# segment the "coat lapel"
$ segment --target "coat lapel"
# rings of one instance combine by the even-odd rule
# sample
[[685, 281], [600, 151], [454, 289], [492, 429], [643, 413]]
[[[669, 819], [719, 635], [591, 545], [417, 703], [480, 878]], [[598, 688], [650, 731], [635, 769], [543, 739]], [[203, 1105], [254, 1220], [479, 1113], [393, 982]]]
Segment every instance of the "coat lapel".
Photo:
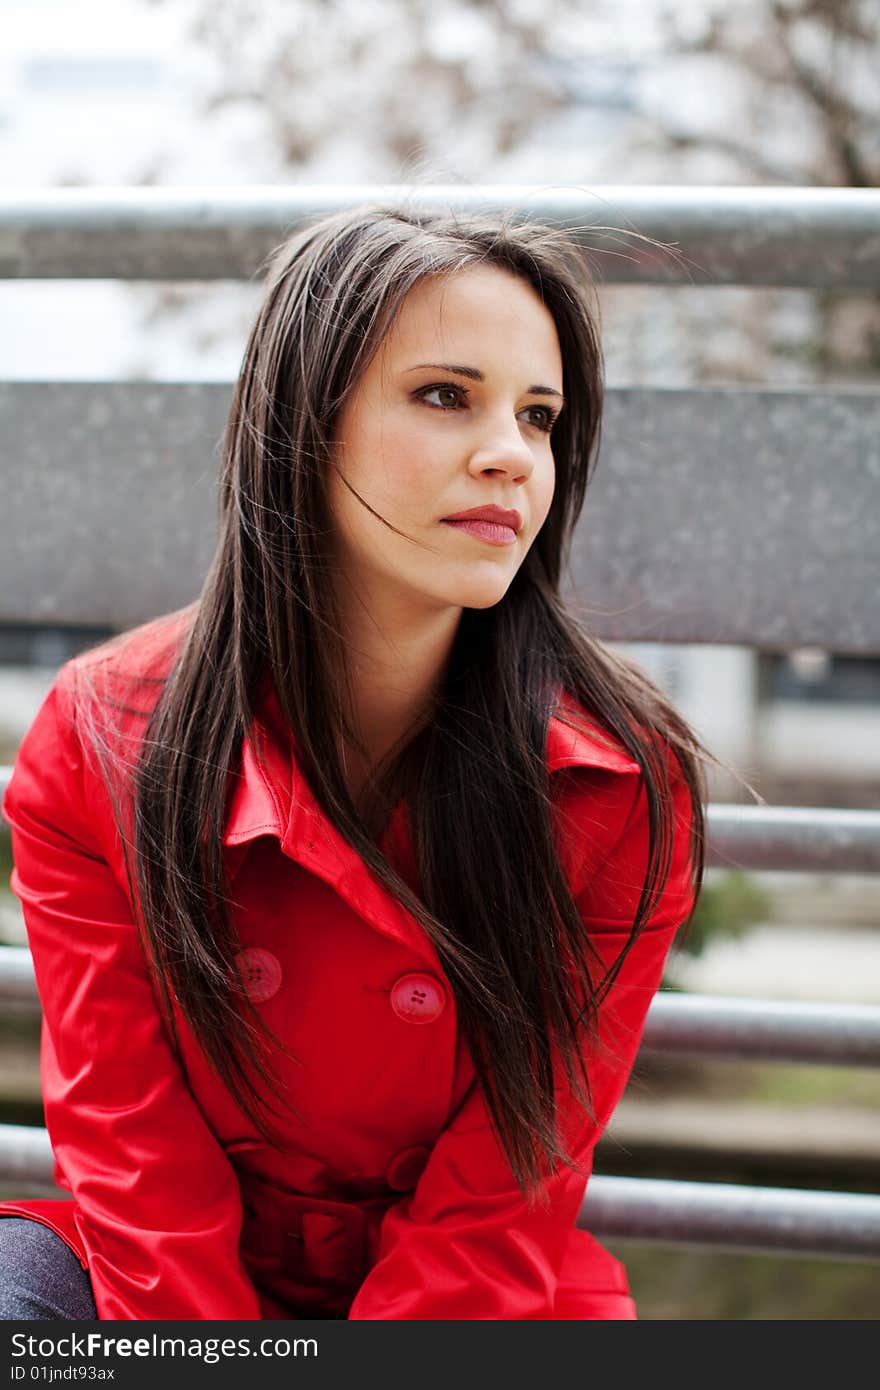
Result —
[[[250, 737], [244, 741], [240, 770], [232, 776], [223, 838], [230, 879], [235, 877], [251, 840], [268, 835], [277, 838], [282, 852], [328, 883], [350, 907], [381, 933], [416, 953], [434, 970], [442, 968], [436, 952], [415, 918], [374, 878], [359, 856], [324, 814], [297, 763], [294, 740], [287, 734], [275, 689], [264, 682]], [[565, 702], [564, 717], [575, 717], [580, 727], [574, 730], [560, 718], [552, 717], [548, 730], [547, 759], [549, 772], [579, 766], [623, 773], [639, 772], [639, 765], [576, 706]], [[380, 840], [380, 849], [392, 856], [410, 885], [414, 885], [415, 867], [405, 805], [400, 802]], [[258, 745], [262, 753], [263, 767], [255, 752]]]
[[[270, 683], [263, 682], [250, 737], [244, 741], [240, 770], [231, 780], [223, 839], [230, 881], [235, 878], [251, 841], [265, 834], [277, 838], [283, 853], [326, 882], [353, 910], [377, 930], [418, 955], [434, 970], [442, 969], [436, 951], [413, 916], [374, 878], [360, 857], [323, 812], [297, 761], [295, 742], [287, 732], [277, 696]], [[391, 851], [409, 882], [415, 874], [403, 802], [396, 809], [379, 843], [383, 851]]]
[[588, 766], [608, 771], [625, 773], [640, 772], [640, 766], [612, 736], [608, 734], [573, 701], [565, 696], [560, 702], [560, 709], [566, 719], [571, 718], [580, 726], [575, 730], [557, 716], [551, 718], [548, 729], [547, 750], [548, 769], [551, 773], [561, 768], [576, 766]]

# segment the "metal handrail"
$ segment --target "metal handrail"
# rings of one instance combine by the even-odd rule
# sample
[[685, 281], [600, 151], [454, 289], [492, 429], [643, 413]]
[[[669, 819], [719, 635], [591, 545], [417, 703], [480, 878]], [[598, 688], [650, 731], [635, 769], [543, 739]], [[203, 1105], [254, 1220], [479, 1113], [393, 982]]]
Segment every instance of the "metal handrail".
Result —
[[654, 997], [648, 1012], [642, 1047], [655, 1051], [680, 1054], [809, 1064], [880, 1067], [880, 1006], [845, 1003], [807, 1002], [662, 992]]
[[855, 810], [790, 806], [758, 806], [718, 803], [709, 805], [707, 815], [708, 834], [707, 861], [713, 867], [740, 867], [755, 870], [772, 870], [846, 873], [880, 873], [880, 809]]
[[[526, 185], [426, 186], [348, 184], [226, 187], [7, 189], [0, 191], [0, 278], [111, 278], [131, 280], [178, 280], [249, 279], [282, 237], [305, 219], [379, 198], [414, 208], [436, 206], [459, 211], [518, 211], [568, 229], [593, 252], [598, 275], [604, 282], [874, 288], [880, 279], [880, 190], [829, 188]], [[648, 238], [675, 245], [672, 252], [656, 248]]]
[[[759, 806], [713, 803], [707, 807], [707, 863], [713, 867], [809, 872], [880, 873], [880, 810], [805, 808], [794, 806]], [[12, 772], [10, 766], [0, 766], [0, 798], [4, 793]]]
[[[591, 1177], [577, 1224], [598, 1235], [655, 1243], [794, 1254], [817, 1254], [853, 1260], [880, 1260], [880, 1196], [605, 1176]], [[0, 1125], [0, 1182], [26, 1183], [56, 1197], [68, 1195], [55, 1186], [53, 1157], [47, 1130], [17, 1125]]]
[[880, 1195], [809, 1190], [595, 1175], [590, 1181], [577, 1223], [597, 1235], [657, 1243], [746, 1252], [797, 1255], [817, 1255], [858, 1260], [880, 1260]]
[[[642, 1046], [650, 1050], [689, 1055], [750, 1058], [777, 1062], [874, 1067], [880, 1066], [880, 1006], [839, 1003], [812, 1003], [660, 992], [649, 1006]], [[0, 948], [0, 1005], [35, 1012], [40, 1009], [30, 952], [26, 947]]]
[[0, 1008], [10, 1006], [30, 1012], [40, 1012], [40, 1004], [30, 950], [26, 947], [7, 946], [0, 949]]
[[[460, 211], [515, 210], [568, 229], [587, 248], [599, 279], [607, 283], [875, 289], [880, 277], [880, 190], [836, 189], [514, 186], [346, 187], [7, 189], [0, 192], [0, 278], [111, 278], [129, 280], [253, 280], [271, 249], [307, 218], [380, 198], [415, 208], [435, 205]], [[676, 1245], [873, 1260], [880, 1258], [880, 1196], [596, 1175], [591, 1181], [577, 1222], [599, 1235]], [[642, 1041], [645, 1051], [869, 1067], [880, 1064], [880, 1007], [660, 993], [651, 1004]], [[707, 808], [707, 863], [717, 867], [849, 873], [880, 873], [880, 811], [717, 805]], [[40, 1186], [57, 1195], [49, 1136], [41, 1129], [0, 1125], [0, 1179]], [[0, 1006], [39, 1009], [30, 953], [24, 948], [0, 948]], [[10, 769], [0, 769], [1, 794]]]

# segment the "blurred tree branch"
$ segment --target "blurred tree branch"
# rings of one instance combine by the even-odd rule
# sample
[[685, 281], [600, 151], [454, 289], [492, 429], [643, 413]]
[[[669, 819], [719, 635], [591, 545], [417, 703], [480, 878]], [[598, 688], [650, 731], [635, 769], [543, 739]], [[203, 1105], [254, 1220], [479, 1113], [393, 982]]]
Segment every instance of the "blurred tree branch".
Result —
[[[424, 159], [446, 161], [453, 146], [458, 173], [469, 177], [495, 156], [513, 150], [534, 125], [566, 105], [566, 96], [538, 60], [550, 39], [578, 17], [577, 0], [548, 0], [538, 21], [497, 0], [470, 0], [441, 12], [433, 0], [391, 0], [369, 5], [338, 0], [182, 0], [189, 10], [191, 38], [214, 67], [201, 101], [203, 114], [212, 115], [238, 104], [259, 104], [285, 173], [293, 174], [316, 159], [348, 129], [370, 142], [366, 180], [388, 178], [403, 164]], [[170, 0], [149, 0], [155, 7]]]
[[[775, 182], [874, 187], [880, 182], [880, 7], [872, 0], [750, 0], [736, 4], [711, 4], [704, 15], [702, 32], [696, 38], [684, 31], [675, 7], [668, 7], [664, 14], [667, 45], [671, 55], [717, 55], [735, 66], [752, 99], [753, 125], [734, 138], [699, 132], [684, 135], [673, 129], [663, 131], [675, 149], [712, 146], [731, 154], [758, 178]], [[803, 168], [786, 174], [765, 154], [768, 135], [772, 137], [781, 102], [800, 106], [805, 131], [813, 126], [821, 138], [814, 142], [803, 140]]]
[[[182, 11], [197, 62], [192, 111], [238, 176], [251, 182], [396, 183], [419, 178], [435, 182], [590, 183], [655, 182], [875, 187], [880, 185], [880, 4], [877, 0], [707, 0], [699, 6], [679, 0], [594, 0], [588, 8], [575, 0], [420, 0], [146, 0]], [[715, 303], [704, 305], [682, 291], [612, 289], [603, 294], [618, 340], [613, 346], [623, 377], [667, 383], [782, 380], [875, 380], [880, 366], [880, 295], [731, 290], [722, 324]], [[176, 148], [157, 153], [142, 178], [175, 181]], [[188, 148], [180, 158], [189, 179], [192, 159]]]

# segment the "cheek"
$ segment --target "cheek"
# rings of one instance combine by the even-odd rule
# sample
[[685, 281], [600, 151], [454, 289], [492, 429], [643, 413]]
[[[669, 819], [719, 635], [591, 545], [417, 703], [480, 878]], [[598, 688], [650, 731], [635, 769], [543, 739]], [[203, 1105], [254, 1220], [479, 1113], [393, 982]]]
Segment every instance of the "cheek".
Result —
[[430, 442], [425, 443], [411, 431], [400, 429], [392, 433], [386, 430], [379, 449], [375, 456], [379, 461], [376, 477], [376, 485], [387, 505], [403, 515], [409, 515], [418, 520], [430, 520], [423, 515], [426, 505], [431, 515], [440, 497], [443, 483], [442, 461], [434, 456]]

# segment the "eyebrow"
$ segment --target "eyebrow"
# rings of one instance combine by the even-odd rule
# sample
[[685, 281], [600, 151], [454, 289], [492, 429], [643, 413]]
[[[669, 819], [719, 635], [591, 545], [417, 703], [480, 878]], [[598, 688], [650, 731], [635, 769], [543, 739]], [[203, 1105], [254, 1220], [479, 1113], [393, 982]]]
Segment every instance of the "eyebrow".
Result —
[[[485, 380], [484, 373], [477, 368], [461, 365], [445, 363], [422, 363], [407, 370], [412, 371], [428, 368], [445, 371], [481, 382]], [[527, 388], [528, 393], [557, 397], [564, 402], [565, 398], [562, 393], [553, 388], [543, 385], [532, 385]]]

